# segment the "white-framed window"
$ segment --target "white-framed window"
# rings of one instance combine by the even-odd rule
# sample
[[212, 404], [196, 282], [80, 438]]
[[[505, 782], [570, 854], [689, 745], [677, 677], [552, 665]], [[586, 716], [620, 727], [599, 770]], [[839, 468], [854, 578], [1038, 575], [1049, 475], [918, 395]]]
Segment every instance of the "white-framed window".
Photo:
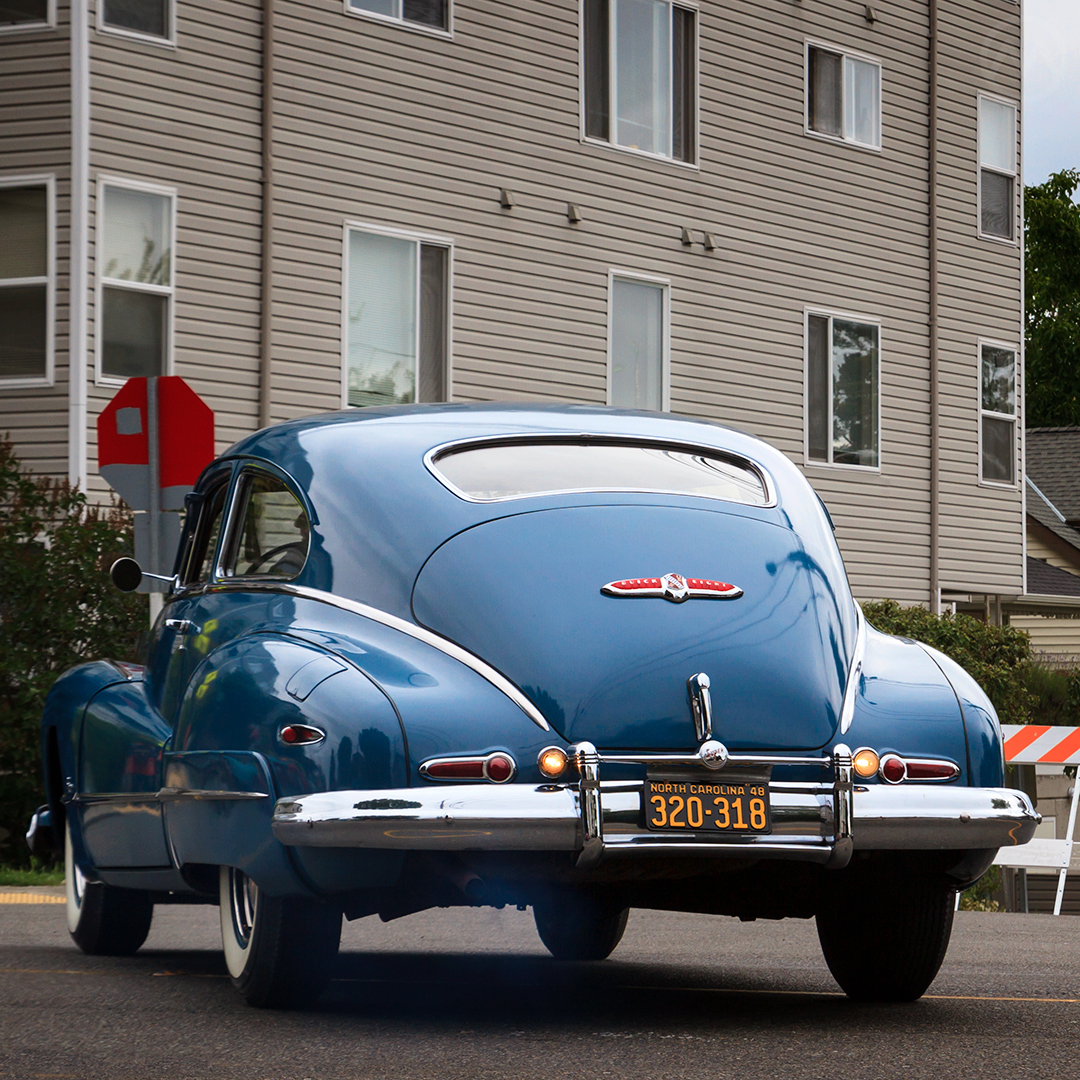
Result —
[[450, 390], [450, 333], [453, 242], [448, 238], [424, 235], [360, 223], [345, 224], [343, 283], [343, 375], [342, 398], [344, 407], [448, 401]]
[[176, 38], [176, 0], [97, 0], [97, 27], [99, 31], [133, 38], [159, 45], [174, 45]]
[[881, 100], [882, 66], [878, 60], [835, 47], [808, 41], [806, 45], [806, 131], [814, 135], [839, 140], [866, 148], [880, 149], [882, 142]]
[[981, 237], [1016, 242], [1016, 154], [1017, 110], [1014, 103], [986, 95], [978, 96], [979, 195], [979, 233]]
[[55, 244], [55, 178], [50, 175], [0, 177], [0, 386], [8, 387], [52, 385], [54, 370]]
[[806, 371], [806, 459], [808, 463], [880, 469], [880, 323], [877, 319], [809, 309], [805, 313]]
[[96, 373], [98, 382], [117, 383], [131, 377], [166, 375], [171, 371], [172, 330], [174, 297], [176, 189], [121, 178], [99, 177], [97, 190], [96, 231], [97, 294], [96, 299]]
[[582, 129], [586, 140], [602, 142], [624, 149], [687, 163], [696, 161], [697, 121], [697, 13], [694, 7], [669, 0], [582, 0]]
[[55, 28], [56, 23], [56, 0], [0, 0], [0, 33], [24, 31]]
[[450, 35], [452, 31], [451, 0], [344, 0], [345, 14], [398, 23], [404, 28], [431, 33]]
[[980, 479], [983, 483], [1015, 487], [1017, 474], [1017, 351], [1013, 346], [979, 340], [980, 392]]
[[670, 409], [670, 284], [667, 280], [613, 269], [609, 274], [608, 367], [608, 404], [615, 407], [661, 411]]

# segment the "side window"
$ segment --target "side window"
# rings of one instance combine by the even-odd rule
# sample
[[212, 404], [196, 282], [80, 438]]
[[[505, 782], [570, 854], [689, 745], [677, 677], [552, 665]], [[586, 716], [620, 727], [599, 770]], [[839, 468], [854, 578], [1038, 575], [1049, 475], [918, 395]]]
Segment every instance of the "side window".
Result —
[[213, 559], [221, 532], [225, 502], [228, 486], [227, 482], [215, 489], [207, 496], [195, 528], [195, 534], [184, 578], [185, 585], [209, 580], [212, 570]]
[[979, 230], [981, 236], [1010, 241], [1015, 239], [1016, 200], [1015, 195], [1016, 171], [1016, 131], [1017, 123], [1015, 106], [989, 97], [979, 96]]
[[300, 503], [284, 484], [272, 477], [262, 474], [249, 474], [241, 480], [235, 530], [224, 569], [228, 576], [256, 576], [290, 580], [299, 574], [307, 558], [310, 531], [306, 514]]
[[981, 455], [980, 479], [985, 482], [1014, 486], [1016, 477], [1016, 433], [1017, 411], [1016, 378], [1016, 354], [1014, 349], [993, 344], [980, 343], [981, 374]]
[[878, 61], [808, 44], [807, 49], [807, 128], [810, 132], [873, 148], [881, 147], [881, 65]]

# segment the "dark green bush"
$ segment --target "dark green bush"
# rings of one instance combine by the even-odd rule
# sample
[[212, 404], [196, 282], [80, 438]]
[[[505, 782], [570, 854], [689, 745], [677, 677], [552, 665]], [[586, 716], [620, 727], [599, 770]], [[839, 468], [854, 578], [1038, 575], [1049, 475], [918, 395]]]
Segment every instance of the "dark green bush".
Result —
[[0, 863], [28, 866], [31, 859], [23, 838], [31, 813], [44, 799], [40, 747], [40, 719], [44, 700], [53, 682], [65, 669], [84, 661], [106, 657], [131, 659], [147, 619], [147, 597], [120, 593], [110, 585], [106, 572], [113, 559], [132, 552], [132, 515], [118, 506], [103, 507], [88, 505], [85, 495], [64, 482], [23, 472], [9, 441], [0, 437]]
[[871, 624], [884, 632], [914, 639], [938, 649], [966, 669], [984, 689], [993, 703], [1003, 724], [1041, 723], [1045, 724], [1080, 725], [1080, 671], [1059, 672], [1042, 665], [1035, 659], [1027, 632], [1009, 626], [997, 627], [963, 614], [937, 616], [920, 607], [903, 607], [895, 601], [888, 600], [862, 604], [864, 613]]

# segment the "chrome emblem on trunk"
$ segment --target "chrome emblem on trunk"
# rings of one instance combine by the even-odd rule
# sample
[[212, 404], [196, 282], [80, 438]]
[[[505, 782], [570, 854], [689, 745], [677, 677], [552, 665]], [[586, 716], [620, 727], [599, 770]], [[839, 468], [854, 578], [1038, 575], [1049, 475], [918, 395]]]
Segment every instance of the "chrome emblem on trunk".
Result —
[[673, 572], [658, 577], [648, 578], [627, 579], [610, 582], [601, 587], [601, 591], [604, 595], [616, 597], [660, 597], [675, 603], [681, 603], [689, 599], [735, 599], [743, 595], [743, 590], [738, 586], [711, 579], [688, 578]]

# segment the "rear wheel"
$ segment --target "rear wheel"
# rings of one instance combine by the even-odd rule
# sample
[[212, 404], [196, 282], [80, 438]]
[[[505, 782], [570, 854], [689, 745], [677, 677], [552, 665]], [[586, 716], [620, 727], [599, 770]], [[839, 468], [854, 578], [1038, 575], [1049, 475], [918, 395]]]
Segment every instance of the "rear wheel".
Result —
[[947, 950], [953, 922], [955, 891], [941, 875], [912, 864], [874, 865], [839, 872], [835, 886], [827, 891], [824, 905], [816, 917], [819, 938], [828, 967], [846, 994], [854, 1000], [870, 1002], [912, 1002], [923, 995], [937, 974]]
[[232, 982], [250, 1004], [260, 1007], [297, 1008], [313, 1003], [330, 981], [340, 941], [342, 916], [340, 910], [322, 902], [292, 898], [268, 898], [241, 870], [222, 866], [219, 881], [220, 922], [226, 963]]
[[620, 942], [626, 927], [629, 910], [612, 903], [572, 893], [559, 893], [534, 904], [534, 917], [538, 933], [543, 943], [555, 958], [561, 960], [595, 961], [607, 958]]
[[134, 954], [147, 939], [153, 916], [153, 904], [148, 893], [141, 890], [120, 889], [88, 880], [82, 870], [75, 852], [70, 823], [65, 825], [65, 880], [67, 925], [72, 938], [81, 950], [88, 955], [104, 955], [123, 956]]

